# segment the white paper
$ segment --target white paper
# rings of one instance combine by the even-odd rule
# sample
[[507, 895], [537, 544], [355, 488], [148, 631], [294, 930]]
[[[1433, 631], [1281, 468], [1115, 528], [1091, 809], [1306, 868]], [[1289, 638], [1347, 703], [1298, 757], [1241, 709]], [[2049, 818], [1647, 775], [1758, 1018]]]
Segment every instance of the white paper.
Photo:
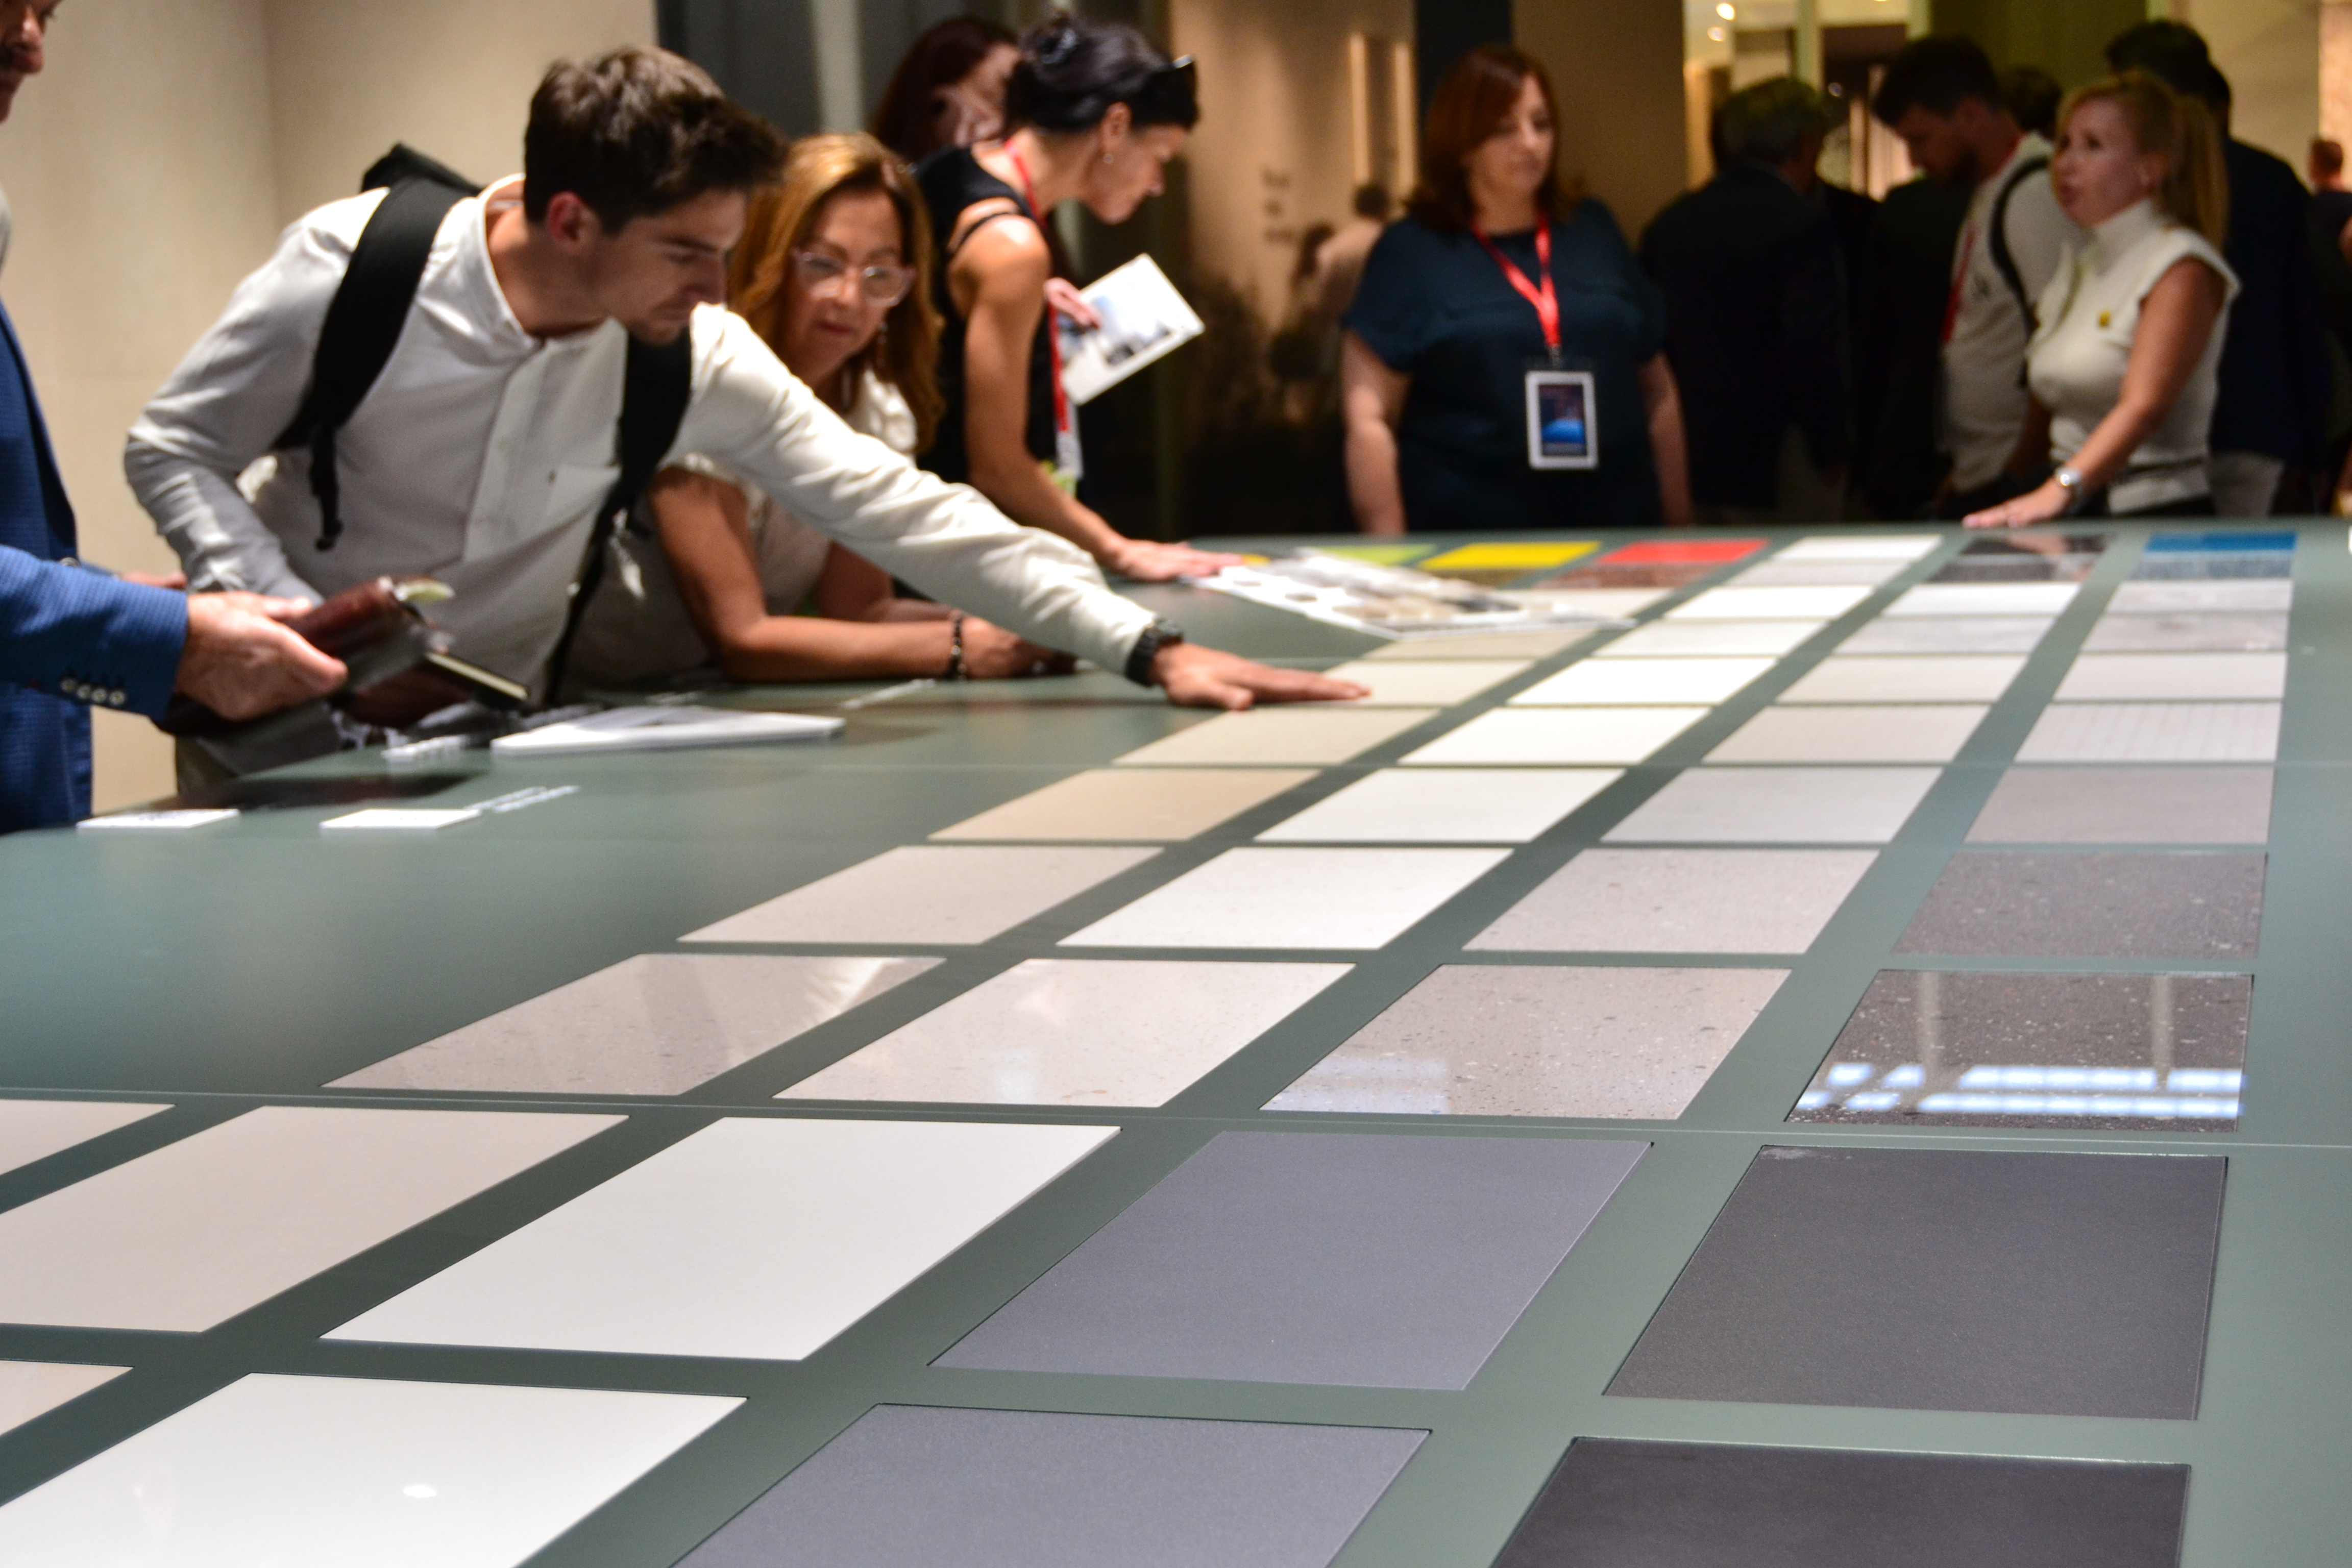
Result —
[[1103, 323], [1099, 329], [1079, 329], [1064, 321], [1061, 325], [1064, 387], [1072, 404], [1081, 405], [1204, 331], [1203, 323], [1149, 255], [1140, 256], [1110, 271], [1083, 292]]
[[181, 831], [200, 827], [232, 819], [241, 814], [235, 808], [196, 810], [169, 810], [118, 814], [84, 819], [77, 824], [79, 831], [121, 831], [140, 832]]
[[477, 818], [481, 814], [476, 809], [370, 808], [324, 820], [319, 825], [322, 832], [431, 832]]
[[594, 752], [696, 748], [823, 739], [837, 733], [845, 725], [841, 719], [793, 714], [736, 711], [691, 706], [656, 705], [621, 708], [563, 723], [499, 738], [492, 744], [494, 753], [502, 757], [563, 755]]

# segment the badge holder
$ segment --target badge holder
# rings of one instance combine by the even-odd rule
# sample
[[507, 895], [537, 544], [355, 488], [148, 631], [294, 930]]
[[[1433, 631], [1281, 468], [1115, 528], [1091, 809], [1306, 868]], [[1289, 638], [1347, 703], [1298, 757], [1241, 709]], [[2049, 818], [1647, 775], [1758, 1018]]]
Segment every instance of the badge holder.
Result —
[[1592, 371], [1567, 369], [1553, 362], [1541, 362], [1528, 368], [1524, 375], [1528, 467], [1539, 470], [1596, 469], [1599, 463], [1596, 422], [1597, 399]]

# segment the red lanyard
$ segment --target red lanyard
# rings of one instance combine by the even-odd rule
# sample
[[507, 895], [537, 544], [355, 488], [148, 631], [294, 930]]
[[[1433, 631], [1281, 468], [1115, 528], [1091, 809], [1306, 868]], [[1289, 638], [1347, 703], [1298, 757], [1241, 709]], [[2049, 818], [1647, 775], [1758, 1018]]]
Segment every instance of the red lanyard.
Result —
[[1472, 232], [1498, 265], [1509, 285], [1536, 309], [1549, 349], [1557, 356], [1561, 347], [1560, 314], [1551, 273], [1550, 227], [1548, 221], [1536, 229], [1535, 243], [1542, 282], [1539, 289], [1514, 262], [1501, 253], [1483, 229], [1473, 224]]
[[[1041, 327], [1046, 335], [1053, 392], [1055, 422], [1057, 437], [1067, 433], [1071, 427], [1066, 395], [1063, 381], [1057, 327], [1049, 303]], [[1021, 180], [1024, 197], [1032, 218], [1042, 228], [1044, 222], [1029, 172], [1020, 154], [1007, 143], [1004, 150]]]
[[1958, 268], [1951, 283], [1942, 325], [1940, 342], [1949, 343], [1952, 340], [1972, 258], [1977, 235], [1973, 225], [1965, 233], [1958, 257]]

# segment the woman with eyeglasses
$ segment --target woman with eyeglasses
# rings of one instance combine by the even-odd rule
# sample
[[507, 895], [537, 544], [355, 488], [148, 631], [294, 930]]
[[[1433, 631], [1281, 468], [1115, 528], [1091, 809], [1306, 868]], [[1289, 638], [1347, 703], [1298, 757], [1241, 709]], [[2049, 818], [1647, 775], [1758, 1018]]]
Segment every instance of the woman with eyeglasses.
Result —
[[934, 292], [944, 323], [939, 374], [946, 403], [938, 441], [919, 460], [943, 478], [971, 483], [1015, 521], [1058, 534], [1083, 548], [1108, 571], [1145, 582], [1213, 571], [1239, 558], [1123, 536], [1076, 497], [1083, 463], [1074, 407], [1061, 391], [1058, 342], [1047, 302], [1055, 267], [1044, 221], [1062, 202], [1077, 200], [1105, 224], [1122, 223], [1163, 185], [1162, 172], [1198, 119], [1192, 64], [1170, 61], [1133, 27], [1055, 16], [1024, 33], [1007, 90], [1005, 138], [936, 153], [917, 169], [939, 247]]
[[[809, 527], [716, 461], [691, 457], [651, 483], [635, 521], [649, 525], [655, 540], [618, 536], [623, 569], [608, 573], [579, 630], [571, 666], [575, 687], [662, 685], [709, 670], [745, 682], [891, 677], [1000, 678], [1068, 669], [1068, 658], [942, 605], [895, 597], [887, 574]], [[869, 135], [812, 136], [794, 144], [780, 184], [757, 195], [729, 266], [729, 300], [817, 395], [857, 430], [910, 454], [935, 430], [942, 405], [931, 374], [939, 325], [924, 288], [929, 236], [921, 198], [905, 167]]]

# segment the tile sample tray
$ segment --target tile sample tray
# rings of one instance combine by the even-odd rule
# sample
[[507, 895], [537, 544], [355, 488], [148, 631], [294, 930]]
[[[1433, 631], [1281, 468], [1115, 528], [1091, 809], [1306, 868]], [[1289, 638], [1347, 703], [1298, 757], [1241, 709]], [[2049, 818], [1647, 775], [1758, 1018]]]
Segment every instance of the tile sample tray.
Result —
[[1792, 651], [1827, 624], [1825, 620], [1685, 621], [1657, 620], [1640, 626], [1594, 650], [1593, 658], [1657, 658], [1780, 657]]
[[1710, 705], [1723, 701], [1770, 669], [1774, 661], [1766, 658], [1670, 658], [1580, 661], [1508, 700], [1513, 706], [1633, 705], [1638, 706]]
[[1479, 769], [1411, 768], [1376, 771], [1256, 836], [1261, 843], [1523, 843], [1534, 839], [1622, 776], [1621, 769]]
[[1892, 840], [1941, 774], [1935, 768], [1737, 768], [1704, 767], [1681, 773], [1602, 837], [1609, 842], [1870, 844]]
[[1952, 704], [1915, 706], [1795, 706], [1765, 708], [1707, 754], [1709, 763], [1882, 762], [1888, 763], [1940, 763], [1952, 761], [1990, 710], [1983, 705]]
[[0, 1100], [0, 1173], [14, 1170], [170, 1109], [164, 1104], [120, 1101], [83, 1101], [55, 1100]]
[[1709, 710], [1696, 707], [1547, 709], [1494, 709], [1404, 755], [1402, 762], [1412, 765], [1622, 764], [1641, 762], [1706, 715]]
[[1580, 853], [1466, 944], [1472, 950], [1538, 952], [1799, 953], [1806, 951], [1877, 858], [1874, 851], [1826, 849], [1591, 848]]
[[2023, 656], [1971, 655], [1874, 657], [1841, 655], [1823, 659], [1776, 700], [1782, 704], [1994, 702], [2000, 699], [2025, 665]]
[[1475, 1139], [1382, 1134], [1223, 1132], [939, 1360], [943, 1367], [1379, 1387], [1465, 1389], [1649, 1146], [1630, 1141]]
[[2030, 653], [2046, 635], [2055, 617], [2045, 616], [1982, 616], [1882, 617], [1869, 622], [1840, 646], [1838, 653], [1854, 655]]
[[2197, 1415], [2227, 1160], [2219, 1157], [1767, 1146], [1758, 1154], [1608, 1388], [1612, 1396], [2185, 1420]]
[[1507, 858], [1507, 850], [1475, 848], [1378, 848], [1244, 847], [1231, 850], [1063, 940], [1064, 946], [1369, 950], [1383, 946]]
[[1122, 765], [1323, 765], [1344, 762], [1391, 740], [1436, 715], [1438, 709], [1376, 708], [1334, 705], [1278, 705], [1220, 714], [1112, 759]]
[[1158, 850], [1107, 847], [1028, 847], [924, 845], [898, 847], [688, 934], [681, 941], [828, 944], [864, 943], [961, 944], [985, 942], [1151, 858]]
[[1158, 768], [1146, 770], [1098, 769], [1077, 773], [929, 835], [934, 841], [1027, 840], [1150, 843], [1180, 842], [1203, 833], [1317, 776], [1308, 769]]
[[2268, 762], [2276, 757], [2282, 705], [2269, 702], [2149, 702], [2054, 704], [2044, 710], [2017, 753], [2020, 762]]
[[1999, 843], [2263, 844], [2269, 837], [2273, 774], [2270, 768], [2131, 765], [2110, 767], [2021, 767], [2007, 770], [1969, 831], [1968, 841]]
[[1966, 851], [1953, 857], [1896, 944], [1897, 952], [2041, 957], [2247, 960], [2256, 952], [2263, 905], [2266, 858], [2251, 853], [2082, 851], [2052, 853]]

